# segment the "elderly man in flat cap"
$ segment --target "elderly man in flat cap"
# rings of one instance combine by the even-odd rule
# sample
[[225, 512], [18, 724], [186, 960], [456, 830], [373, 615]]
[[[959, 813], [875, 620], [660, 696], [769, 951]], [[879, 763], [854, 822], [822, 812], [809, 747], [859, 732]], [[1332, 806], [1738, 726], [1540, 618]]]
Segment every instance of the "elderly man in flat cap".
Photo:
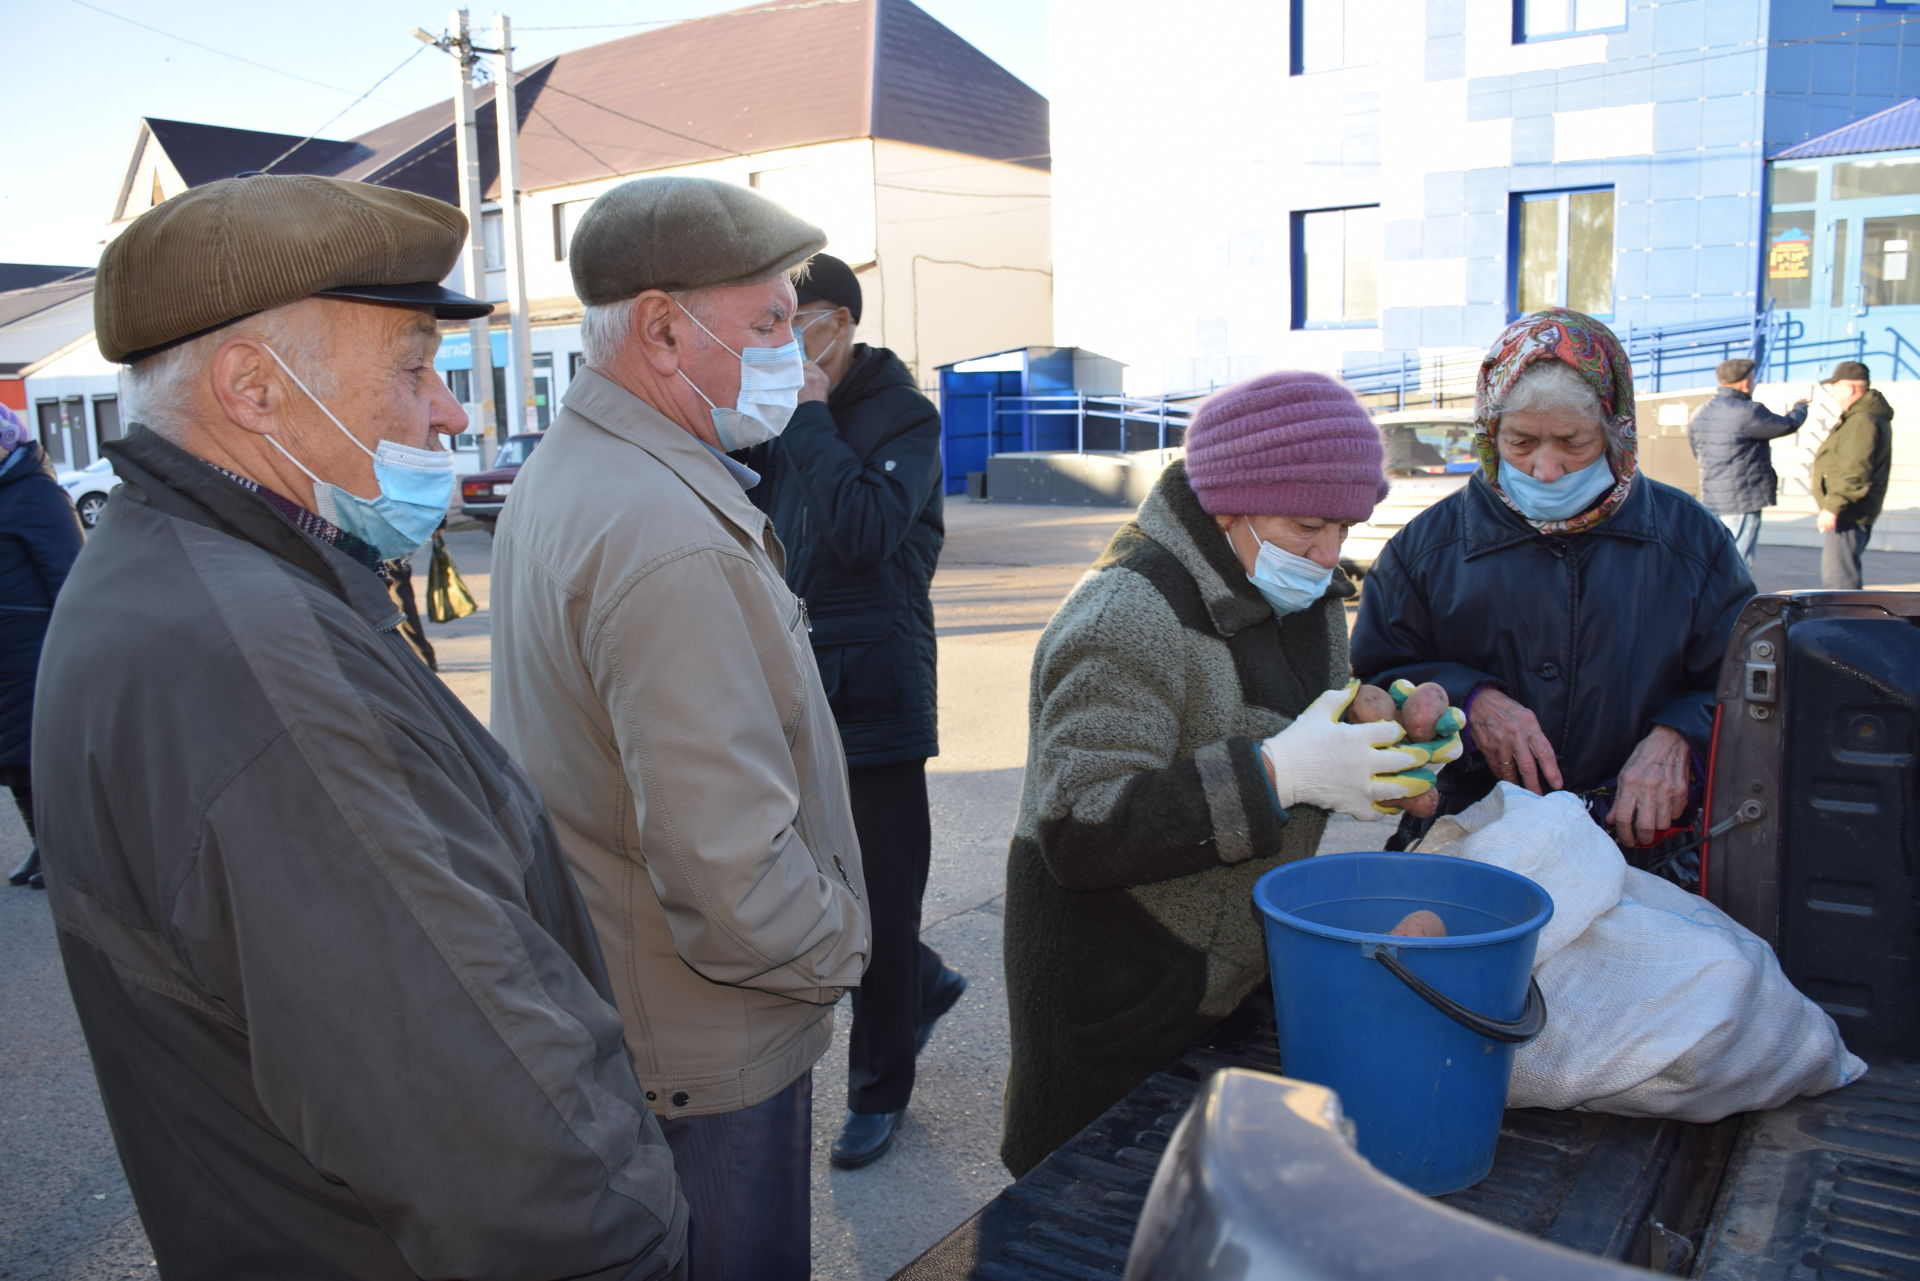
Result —
[[402, 192], [316, 177], [248, 176], [199, 186], [139, 217], [105, 250], [96, 285], [96, 338], [104, 356], [124, 363], [122, 411], [138, 426], [109, 451], [123, 480], [56, 604], [41, 672], [34, 763], [41, 841], [62, 954], [109, 1120], [162, 1277], [650, 1278], [680, 1275], [688, 1217], [662, 1134], [637, 1085], [588, 916], [533, 785], [405, 644], [378, 565], [423, 543], [446, 511], [451, 473], [438, 437], [463, 429], [461, 412], [433, 371], [437, 317], [475, 317], [490, 308], [439, 286], [463, 245], [465, 218], [448, 204]]
[[570, 251], [586, 359], [545, 442], [520, 473], [497, 528], [492, 574], [493, 728], [542, 788], [606, 949], [640, 1081], [666, 1132], [691, 1205], [690, 1276], [696, 1281], [780, 1281], [809, 1275], [810, 1071], [831, 1040], [832, 1006], [865, 968], [870, 932], [841, 746], [809, 645], [807, 607], [782, 581], [784, 554], [768, 519], [746, 495], [758, 477], [726, 456], [777, 436], [793, 413], [806, 373], [791, 327], [797, 299], [788, 273], [822, 246], [822, 233], [751, 190], [700, 178], [655, 178], [630, 181], [600, 196], [580, 220]]

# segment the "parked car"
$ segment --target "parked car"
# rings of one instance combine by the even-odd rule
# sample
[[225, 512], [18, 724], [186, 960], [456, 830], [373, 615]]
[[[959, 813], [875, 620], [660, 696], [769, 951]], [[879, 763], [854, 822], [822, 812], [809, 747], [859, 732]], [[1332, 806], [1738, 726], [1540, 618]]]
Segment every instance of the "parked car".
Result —
[[1480, 463], [1473, 444], [1472, 411], [1464, 409], [1395, 410], [1375, 417], [1382, 436], [1391, 490], [1368, 521], [1352, 529], [1342, 547], [1342, 565], [1350, 574], [1361, 575], [1367, 571], [1388, 539], [1418, 514], [1466, 484]]
[[121, 484], [121, 479], [111, 468], [109, 460], [103, 458], [78, 471], [64, 470], [57, 473], [57, 481], [73, 501], [84, 526], [89, 529], [94, 527], [110, 493]]
[[467, 476], [461, 482], [461, 514], [482, 523], [491, 532], [509, 494], [514, 478], [541, 438], [541, 432], [513, 435], [501, 446], [491, 469]]

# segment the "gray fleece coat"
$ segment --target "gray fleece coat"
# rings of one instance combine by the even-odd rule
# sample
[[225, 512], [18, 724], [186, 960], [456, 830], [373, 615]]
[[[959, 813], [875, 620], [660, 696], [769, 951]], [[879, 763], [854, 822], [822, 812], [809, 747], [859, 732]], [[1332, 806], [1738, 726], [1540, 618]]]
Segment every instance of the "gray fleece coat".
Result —
[[1328, 815], [1312, 807], [1279, 808], [1259, 760], [1258, 743], [1284, 728], [1319, 694], [1345, 681], [1349, 668], [1343, 601], [1354, 589], [1336, 573], [1336, 590], [1306, 610], [1277, 620], [1175, 463], [1059, 609], [1038, 644], [1031, 676], [1028, 761], [1020, 812], [1010, 850], [1004, 938], [1012, 1043], [1002, 1158], [1018, 1177], [1235, 1008], [1266, 976], [1263, 936], [1249, 893], [1258, 876], [1276, 865], [1315, 853]]

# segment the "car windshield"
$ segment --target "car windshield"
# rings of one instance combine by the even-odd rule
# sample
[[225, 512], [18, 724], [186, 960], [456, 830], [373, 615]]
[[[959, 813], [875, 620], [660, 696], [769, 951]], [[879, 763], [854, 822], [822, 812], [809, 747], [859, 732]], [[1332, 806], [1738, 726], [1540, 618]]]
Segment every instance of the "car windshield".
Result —
[[501, 447], [494, 461], [494, 467], [516, 467], [524, 464], [540, 438], [535, 435], [523, 435], [509, 438]]
[[1453, 422], [1403, 422], [1384, 426], [1382, 434], [1386, 452], [1386, 467], [1391, 472], [1411, 474], [1432, 471], [1471, 469], [1477, 462], [1472, 425]]

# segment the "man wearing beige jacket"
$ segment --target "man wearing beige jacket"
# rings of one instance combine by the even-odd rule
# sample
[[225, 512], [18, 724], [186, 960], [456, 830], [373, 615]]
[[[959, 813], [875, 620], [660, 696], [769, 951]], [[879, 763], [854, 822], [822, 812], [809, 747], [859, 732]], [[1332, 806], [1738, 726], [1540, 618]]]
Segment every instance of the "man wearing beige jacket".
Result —
[[750, 190], [699, 178], [632, 180], [602, 195], [581, 219], [570, 248], [587, 364], [567, 390], [564, 409], [517, 481], [497, 528], [492, 574], [493, 729], [539, 784], [600, 935], [637, 1074], [670, 1142], [690, 1207], [689, 1279], [807, 1277], [811, 1069], [830, 1042], [833, 1005], [866, 967], [869, 926], [840, 743], [808, 642], [806, 608], [782, 582], [784, 555], [767, 517], [747, 499], [753, 473], [724, 456], [778, 434], [813, 368], [804, 365], [790, 330], [796, 296], [788, 274], [824, 244], [823, 233]]

